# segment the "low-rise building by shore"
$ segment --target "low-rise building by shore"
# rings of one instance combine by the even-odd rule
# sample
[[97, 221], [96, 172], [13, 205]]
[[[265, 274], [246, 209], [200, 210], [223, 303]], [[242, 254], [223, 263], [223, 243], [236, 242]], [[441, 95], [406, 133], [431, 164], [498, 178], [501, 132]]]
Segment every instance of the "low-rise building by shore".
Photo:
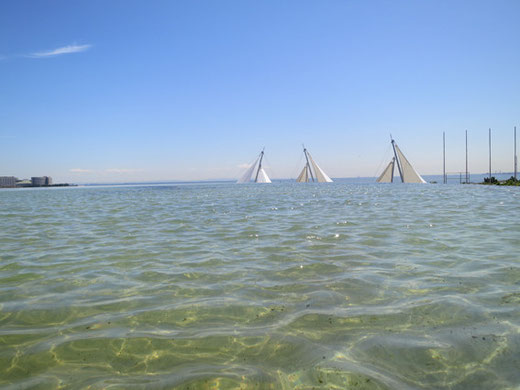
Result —
[[16, 177], [12, 176], [0, 176], [0, 187], [5, 188], [12, 188], [16, 187], [16, 181], [17, 181]]
[[52, 185], [52, 178], [47, 176], [42, 176], [44, 177], [31, 177], [31, 182], [33, 187], [48, 186]]

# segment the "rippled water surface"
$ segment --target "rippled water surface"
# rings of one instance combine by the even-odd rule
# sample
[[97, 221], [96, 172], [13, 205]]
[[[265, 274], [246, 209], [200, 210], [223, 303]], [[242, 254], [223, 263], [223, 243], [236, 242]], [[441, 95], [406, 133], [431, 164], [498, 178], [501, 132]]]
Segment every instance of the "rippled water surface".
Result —
[[359, 184], [303, 185], [279, 183], [271, 185], [197, 185], [11, 190], [0, 191], [0, 386], [10, 388], [67, 388], [314, 389], [512, 389], [520, 387], [520, 188], [449, 185], [385, 185]]

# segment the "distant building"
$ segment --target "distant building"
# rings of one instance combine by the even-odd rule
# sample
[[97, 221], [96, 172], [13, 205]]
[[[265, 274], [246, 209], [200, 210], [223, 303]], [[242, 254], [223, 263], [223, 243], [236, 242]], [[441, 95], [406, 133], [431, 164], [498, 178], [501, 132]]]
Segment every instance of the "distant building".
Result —
[[47, 186], [52, 185], [52, 178], [50, 177], [45, 176], [41, 177], [31, 177], [31, 182], [33, 187]]
[[31, 177], [31, 180], [32, 186], [44, 186], [45, 184], [45, 177]]
[[16, 178], [13, 176], [0, 176], [0, 187], [15, 187], [16, 185]]

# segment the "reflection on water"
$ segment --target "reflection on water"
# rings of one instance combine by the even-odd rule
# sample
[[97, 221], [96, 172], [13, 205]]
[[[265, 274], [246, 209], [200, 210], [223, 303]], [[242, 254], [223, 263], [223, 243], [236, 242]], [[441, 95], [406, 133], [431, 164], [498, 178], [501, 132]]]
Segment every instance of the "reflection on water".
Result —
[[16, 388], [129, 388], [194, 388], [309, 389], [316, 388], [395, 389], [478, 389], [515, 388], [520, 382], [520, 235], [520, 192], [515, 188], [469, 186], [334, 184], [324, 185], [280, 183], [267, 186], [243, 185], [199, 185], [0, 191], [0, 385]]

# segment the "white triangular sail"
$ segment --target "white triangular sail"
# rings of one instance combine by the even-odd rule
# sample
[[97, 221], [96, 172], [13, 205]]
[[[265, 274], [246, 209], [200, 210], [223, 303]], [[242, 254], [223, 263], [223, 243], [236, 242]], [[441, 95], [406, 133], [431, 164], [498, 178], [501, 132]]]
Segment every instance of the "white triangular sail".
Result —
[[307, 152], [308, 155], [311, 163], [313, 167], [316, 178], [318, 182], [334, 182], [330, 178], [317, 164], [312, 158], [310, 154], [310, 153]]
[[393, 182], [394, 169], [395, 163], [395, 157], [394, 157], [382, 173], [378, 178], [376, 181], [379, 183], [389, 183]]
[[256, 174], [253, 182], [260, 183], [272, 183], [268, 176], [266, 172], [262, 167], [262, 162], [264, 154], [263, 149], [262, 151], [253, 164], [247, 168], [246, 172], [243, 175], [236, 183], [247, 183], [251, 181], [254, 172], [256, 167]]
[[255, 161], [246, 171], [243, 175], [237, 182], [238, 183], [247, 183], [251, 181], [251, 178], [256, 166], [259, 159], [260, 159], [260, 155]]
[[258, 175], [256, 181], [258, 183], [271, 183], [271, 181], [263, 168], [262, 168], [258, 171]]
[[394, 143], [396, 153], [400, 163], [402, 178], [403, 183], [426, 183], [426, 181], [419, 175], [406, 158], [400, 150], [398, 146]]
[[308, 182], [309, 180], [308, 167], [306, 164], [298, 177], [296, 181], [299, 182]]
[[296, 180], [298, 182], [307, 182], [311, 181], [324, 182], [334, 182], [330, 178], [317, 164], [312, 158], [310, 154], [304, 146], [304, 154], [307, 161], [303, 169], [300, 174]]

